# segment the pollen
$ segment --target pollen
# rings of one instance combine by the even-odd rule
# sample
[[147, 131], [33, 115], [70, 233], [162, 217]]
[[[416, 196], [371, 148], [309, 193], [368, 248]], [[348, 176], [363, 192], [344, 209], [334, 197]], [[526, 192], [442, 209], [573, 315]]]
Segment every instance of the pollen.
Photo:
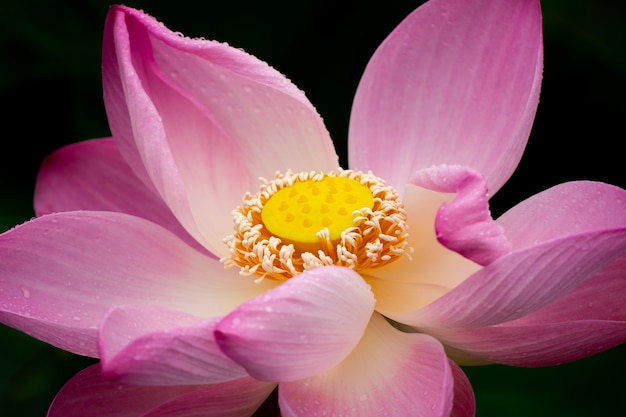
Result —
[[269, 181], [262, 178], [260, 191], [255, 195], [245, 194], [242, 206], [233, 210], [234, 234], [224, 239], [229, 248], [229, 255], [220, 260], [228, 267], [238, 266], [242, 275], [256, 275], [261, 280], [266, 278], [284, 281], [306, 270], [321, 266], [332, 265], [345, 266], [357, 271], [379, 267], [394, 261], [408, 252], [407, 244], [408, 230], [405, 210], [394, 189], [386, 185], [384, 181], [370, 173], [348, 170], [328, 172], [276, 173], [273, 180]]

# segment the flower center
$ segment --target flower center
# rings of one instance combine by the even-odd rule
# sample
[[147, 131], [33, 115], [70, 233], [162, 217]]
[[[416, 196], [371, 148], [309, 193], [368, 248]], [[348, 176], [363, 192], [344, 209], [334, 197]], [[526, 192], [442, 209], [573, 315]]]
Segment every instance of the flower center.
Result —
[[263, 222], [268, 231], [286, 242], [297, 244], [314, 244], [319, 243], [320, 239], [317, 234], [325, 228], [328, 230], [329, 240], [334, 241], [339, 239], [343, 231], [353, 226], [353, 212], [365, 208], [371, 209], [374, 203], [373, 196], [369, 188], [352, 178], [346, 178], [325, 176], [320, 179], [308, 179], [279, 190], [271, 196], [262, 209], [261, 216]]
[[325, 173], [312, 172], [276, 174], [272, 181], [262, 180], [261, 190], [255, 195], [245, 194], [242, 206], [233, 211], [235, 230], [234, 234], [225, 238], [231, 254], [221, 260], [227, 267], [239, 266], [242, 274], [274, 279], [283, 281], [306, 270], [325, 265], [336, 265], [348, 267], [358, 271], [383, 266], [407, 253], [407, 234], [406, 214], [396, 192], [381, 179], [369, 173], [347, 170]]

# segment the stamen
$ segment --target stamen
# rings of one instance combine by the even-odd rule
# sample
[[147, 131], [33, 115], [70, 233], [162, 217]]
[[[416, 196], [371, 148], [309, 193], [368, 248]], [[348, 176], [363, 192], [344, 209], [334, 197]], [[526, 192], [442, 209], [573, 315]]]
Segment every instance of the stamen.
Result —
[[227, 267], [240, 266], [240, 274], [260, 276], [259, 280], [266, 278], [285, 280], [306, 270], [321, 266], [336, 265], [348, 267], [357, 271], [382, 266], [399, 258], [408, 252], [406, 214], [396, 192], [373, 174], [347, 170], [327, 173], [311, 172], [276, 174], [272, 182], [261, 178], [261, 189], [256, 195], [246, 194], [242, 206], [233, 211], [235, 226], [234, 234], [225, 238], [231, 254], [221, 260]]

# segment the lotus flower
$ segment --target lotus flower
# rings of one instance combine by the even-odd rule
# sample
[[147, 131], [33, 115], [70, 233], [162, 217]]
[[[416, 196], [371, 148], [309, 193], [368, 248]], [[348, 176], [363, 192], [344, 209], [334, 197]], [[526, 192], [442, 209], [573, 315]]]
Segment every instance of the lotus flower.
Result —
[[537, 108], [542, 70], [541, 14], [538, 1], [430, 0], [406, 18], [379, 47], [366, 68], [354, 100], [349, 131], [350, 169], [342, 170], [322, 120], [301, 91], [271, 67], [244, 52], [221, 43], [181, 37], [142, 12], [113, 5], [106, 20], [103, 56], [104, 99], [113, 136], [67, 146], [45, 159], [37, 184], [34, 206], [39, 217], [0, 235], [0, 321], [53, 345], [101, 361], [70, 379], [52, 404], [49, 416], [250, 416], [277, 386], [281, 416], [473, 416], [475, 408], [471, 386], [458, 364], [498, 363], [522, 366], [553, 365], [585, 357], [625, 342], [626, 191], [603, 183], [579, 181], [557, 185], [517, 205], [494, 221], [487, 202], [509, 177], [521, 158]]

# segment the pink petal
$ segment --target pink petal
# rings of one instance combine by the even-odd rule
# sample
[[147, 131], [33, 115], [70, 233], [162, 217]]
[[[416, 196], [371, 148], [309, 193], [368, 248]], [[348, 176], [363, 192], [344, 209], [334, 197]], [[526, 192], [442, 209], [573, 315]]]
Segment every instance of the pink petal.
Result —
[[176, 216], [189, 232], [213, 252], [222, 255], [227, 253], [221, 239], [232, 232], [231, 210], [239, 205], [245, 192], [254, 192], [259, 189], [258, 176], [272, 177], [277, 170], [307, 171], [337, 169], [338, 161], [328, 134], [319, 115], [301, 92], [282, 75], [257, 59], [239, 50], [217, 42], [181, 37], [142, 12], [121, 6], [113, 6], [106, 21], [103, 53], [105, 101], [111, 128], [123, 154], [141, 178], [152, 182]]
[[490, 215], [486, 185], [480, 174], [467, 168], [458, 166], [438, 166], [418, 171], [411, 179], [411, 183], [432, 190], [444, 193], [456, 193], [454, 200], [448, 203], [444, 203], [439, 210], [435, 222], [435, 228], [439, 242], [448, 248], [455, 251], [481, 265], [485, 265], [506, 254], [511, 250], [511, 245], [504, 235], [503, 228], [498, 225]]
[[411, 312], [427, 305], [457, 286], [481, 267], [477, 264], [442, 245], [437, 239], [435, 228], [435, 220], [438, 215], [441, 205], [453, 200], [456, 194], [439, 192], [409, 184], [405, 188], [403, 203], [406, 210], [409, 228], [408, 244], [413, 250], [411, 257], [405, 256], [384, 267], [365, 271], [361, 273], [371, 286], [377, 301], [376, 310], [384, 315], [390, 316], [399, 312]]
[[583, 233], [553, 240], [513, 252], [493, 262], [474, 274], [448, 293], [427, 306], [417, 311], [389, 315], [392, 319], [407, 324], [420, 327], [479, 327], [493, 325], [516, 319], [532, 312], [562, 297], [603, 269], [626, 251], [626, 228]]
[[350, 166], [354, 169], [371, 169], [399, 190], [415, 171], [434, 165], [453, 164], [471, 167], [485, 176], [490, 193], [495, 193], [510, 176], [520, 159], [528, 138], [538, 102], [543, 61], [542, 48], [541, 12], [538, 0], [523, 0], [500, 2], [489, 0], [431, 0], [420, 7], [403, 21], [380, 46], [368, 64], [357, 91], [352, 111], [349, 136]]
[[[547, 267], [543, 273], [548, 280], [531, 285], [532, 280], [524, 283], [526, 277], [514, 285], [524, 284], [514, 291], [522, 290], [531, 305], [556, 289], [563, 295], [555, 298], [555, 291], [550, 298], [556, 300], [541, 308], [528, 310], [526, 305], [519, 308], [530, 314], [513, 314], [520, 318], [495, 326], [479, 328], [456, 329], [443, 327], [421, 329], [437, 337], [449, 346], [454, 356], [468, 363], [475, 360], [489, 361], [524, 366], [544, 366], [576, 360], [602, 351], [626, 341], [626, 311], [623, 306], [626, 295], [626, 255], [619, 254], [602, 271], [593, 276], [586, 267], [599, 261], [598, 271], [611, 254], [605, 253], [596, 254], [597, 259], [586, 258], [590, 265], [584, 265], [585, 260], [574, 259], [570, 264], [565, 259], [569, 257], [587, 256], [582, 237], [595, 235], [598, 240], [622, 233], [626, 222], [626, 191], [606, 184], [584, 181], [579, 181], [559, 185], [530, 198], [503, 215], [497, 222], [506, 229], [507, 235], [517, 248], [529, 248], [518, 252], [536, 255], [541, 267], [549, 264], [551, 254], [543, 250], [561, 250], [567, 246], [579, 247], [561, 254], [564, 259]], [[505, 299], [508, 294], [493, 293], [491, 303]], [[564, 283], [558, 284], [558, 278], [565, 278]], [[486, 305], [488, 301], [484, 295], [482, 303]], [[538, 242], [548, 242], [534, 248]], [[592, 276], [584, 282], [585, 275]], [[569, 238], [558, 240], [561, 235]], [[474, 298], [474, 302], [481, 303], [479, 299]], [[511, 277], [514, 282], [519, 278]]]
[[248, 417], [255, 411], [276, 385], [256, 381], [250, 378], [244, 378], [221, 384], [206, 386], [191, 385], [181, 386], [167, 386], [159, 387], [123, 384], [106, 380], [101, 377], [99, 365], [95, 365], [84, 370], [70, 380], [57, 395], [48, 412], [48, 417], [99, 417], [104, 416], [127, 417], [191, 417], [195, 416], [212, 417]]
[[275, 388], [277, 384], [258, 381], [248, 377], [241, 379], [209, 386], [200, 390], [183, 395], [165, 403], [141, 417], [250, 417], [256, 411]]
[[100, 354], [104, 376], [124, 382], [143, 385], [181, 385], [218, 383], [246, 376], [245, 370], [225, 356], [219, 349], [213, 337], [213, 329], [219, 318], [202, 319], [185, 313], [149, 306], [124, 306], [114, 308], [106, 315], [100, 328]]
[[65, 212], [40, 217], [0, 235], [0, 289], [0, 321], [56, 346], [82, 355], [97, 356], [97, 329], [106, 312], [114, 305], [157, 305], [202, 317], [208, 317], [224, 314], [242, 302], [272, 287], [271, 282], [258, 285], [230, 270], [225, 270], [219, 262], [196, 251], [165, 229], [144, 219], [123, 214], [106, 212]]
[[445, 344], [472, 356], [486, 361], [517, 366], [550, 366], [578, 360], [598, 353], [626, 342], [626, 322], [606, 321], [577, 321], [530, 326], [500, 326], [466, 329], [453, 329], [439, 328], [431, 330], [424, 329]]
[[449, 363], [441, 345], [435, 339], [423, 334], [403, 333], [391, 327], [382, 316], [374, 314], [361, 341], [348, 357], [336, 366], [320, 374], [299, 381], [280, 383], [279, 388], [279, 402], [282, 417], [296, 417], [345, 415], [364, 417], [449, 416], [452, 408], [454, 383]]
[[476, 405], [473, 390], [469, 380], [461, 368], [453, 361], [449, 359], [449, 363], [454, 379], [454, 395], [453, 408], [450, 417], [474, 417]]
[[111, 211], [125, 213], [148, 219], [170, 230], [190, 245], [200, 249], [200, 245], [185, 231], [159, 196], [152, 191], [137, 178], [119, 152], [114, 141], [110, 138], [86, 141], [66, 146], [58, 150], [44, 160], [38, 176], [34, 202], [36, 215], [39, 216], [55, 212], [81, 210]]
[[589, 181], [577, 181], [560, 184], [537, 194], [517, 205], [497, 219], [497, 223], [503, 227], [507, 236], [516, 248], [521, 248], [567, 235], [589, 231], [622, 227], [626, 227], [626, 190], [607, 184]]
[[335, 365], [345, 358], [359, 341], [373, 311], [374, 299], [367, 285], [357, 273], [347, 268], [335, 267], [320, 267], [305, 272], [287, 281], [273, 290], [249, 301], [224, 318], [216, 327], [216, 339], [225, 354], [240, 364], [256, 379], [274, 381], [289, 381], [319, 373]]
[[553, 303], [517, 320], [497, 326], [467, 329], [450, 329], [443, 328], [426, 330], [448, 345], [465, 354], [488, 361], [520, 366], [548, 366], [582, 359], [626, 342], [626, 307], [624, 303], [626, 296], [626, 255], [611, 263], [603, 272], [590, 279], [570, 293]]
[[554, 322], [564, 322], [576, 320], [603, 320], [626, 321], [626, 305], [624, 301], [626, 297], [626, 255], [622, 255], [611, 263], [599, 273], [569, 293], [545, 307], [512, 322], [506, 325], [525, 325], [542, 324]]

